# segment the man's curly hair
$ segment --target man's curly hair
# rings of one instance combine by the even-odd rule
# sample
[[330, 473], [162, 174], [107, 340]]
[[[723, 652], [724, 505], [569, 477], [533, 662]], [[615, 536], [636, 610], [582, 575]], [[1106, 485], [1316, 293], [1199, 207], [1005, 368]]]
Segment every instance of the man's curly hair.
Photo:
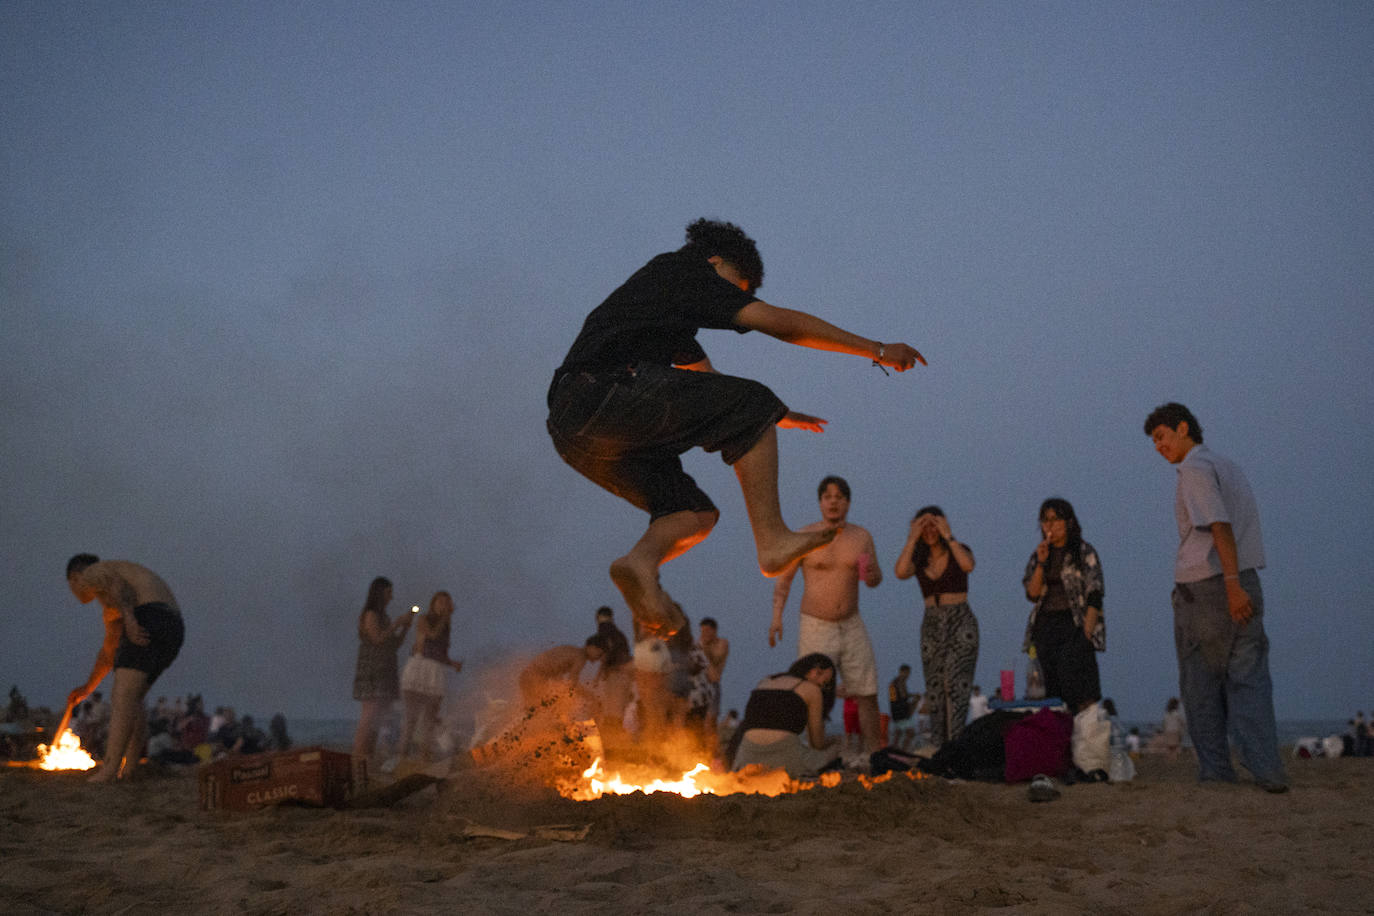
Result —
[[684, 247], [702, 252], [705, 257], [718, 256], [735, 267], [749, 284], [750, 293], [762, 285], [764, 273], [763, 265], [754, 240], [739, 227], [733, 223], [701, 218], [686, 226], [686, 243]]

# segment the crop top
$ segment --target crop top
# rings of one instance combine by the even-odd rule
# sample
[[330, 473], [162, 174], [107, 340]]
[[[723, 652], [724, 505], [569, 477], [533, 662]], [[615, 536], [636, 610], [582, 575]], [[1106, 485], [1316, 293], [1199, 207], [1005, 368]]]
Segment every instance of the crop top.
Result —
[[752, 691], [747, 702], [744, 717], [739, 727], [741, 733], [753, 728], [776, 729], [800, 735], [806, 727], [808, 718], [807, 702], [793, 689], [767, 688]]
[[448, 652], [450, 644], [450, 623], [446, 621], [437, 633], [433, 636], [423, 640], [420, 654], [425, 658], [440, 662], [446, 662], [448, 658]]
[[[964, 593], [968, 591], [968, 573], [961, 568], [951, 553], [946, 563], [945, 568], [938, 578], [934, 579], [929, 578], [923, 566], [916, 564], [916, 575], [923, 597], [946, 594]], [[964, 547], [972, 556], [972, 550], [964, 543]]]

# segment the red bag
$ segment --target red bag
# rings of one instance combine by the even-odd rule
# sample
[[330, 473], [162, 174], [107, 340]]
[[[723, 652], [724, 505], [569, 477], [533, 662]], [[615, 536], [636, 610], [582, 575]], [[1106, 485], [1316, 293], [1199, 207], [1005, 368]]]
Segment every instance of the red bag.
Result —
[[1069, 770], [1072, 760], [1071, 753], [1072, 717], [1065, 712], [1044, 708], [1010, 726], [1004, 737], [1006, 782], [1012, 783], [1030, 780], [1037, 775], [1061, 777]]

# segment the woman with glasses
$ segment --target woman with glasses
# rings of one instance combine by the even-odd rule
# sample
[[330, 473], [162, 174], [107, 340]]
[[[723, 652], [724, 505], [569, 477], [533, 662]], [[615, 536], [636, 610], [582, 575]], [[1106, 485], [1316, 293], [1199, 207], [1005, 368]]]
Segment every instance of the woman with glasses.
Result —
[[1033, 647], [1043, 672], [1046, 696], [1059, 698], [1075, 714], [1102, 699], [1096, 653], [1105, 650], [1105, 626], [1103, 612], [1104, 579], [1100, 560], [1093, 546], [1082, 539], [1081, 528], [1070, 502], [1061, 498], [1046, 499], [1040, 507], [1039, 524], [1042, 538], [1029, 558], [1022, 581], [1026, 596], [1033, 603], [1023, 644], [1023, 652]]

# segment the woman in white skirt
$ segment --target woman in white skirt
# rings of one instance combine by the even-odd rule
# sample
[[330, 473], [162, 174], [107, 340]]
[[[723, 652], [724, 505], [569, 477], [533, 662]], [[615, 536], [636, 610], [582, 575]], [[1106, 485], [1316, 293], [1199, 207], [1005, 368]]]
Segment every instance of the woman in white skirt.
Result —
[[445, 693], [447, 668], [461, 671], [462, 662], [449, 659], [450, 623], [454, 608], [451, 597], [447, 591], [438, 591], [430, 600], [428, 612], [418, 618], [412, 652], [402, 672], [401, 681], [404, 709], [401, 750], [405, 756], [417, 755], [427, 761], [430, 756], [430, 742], [439, 717], [440, 706]]

